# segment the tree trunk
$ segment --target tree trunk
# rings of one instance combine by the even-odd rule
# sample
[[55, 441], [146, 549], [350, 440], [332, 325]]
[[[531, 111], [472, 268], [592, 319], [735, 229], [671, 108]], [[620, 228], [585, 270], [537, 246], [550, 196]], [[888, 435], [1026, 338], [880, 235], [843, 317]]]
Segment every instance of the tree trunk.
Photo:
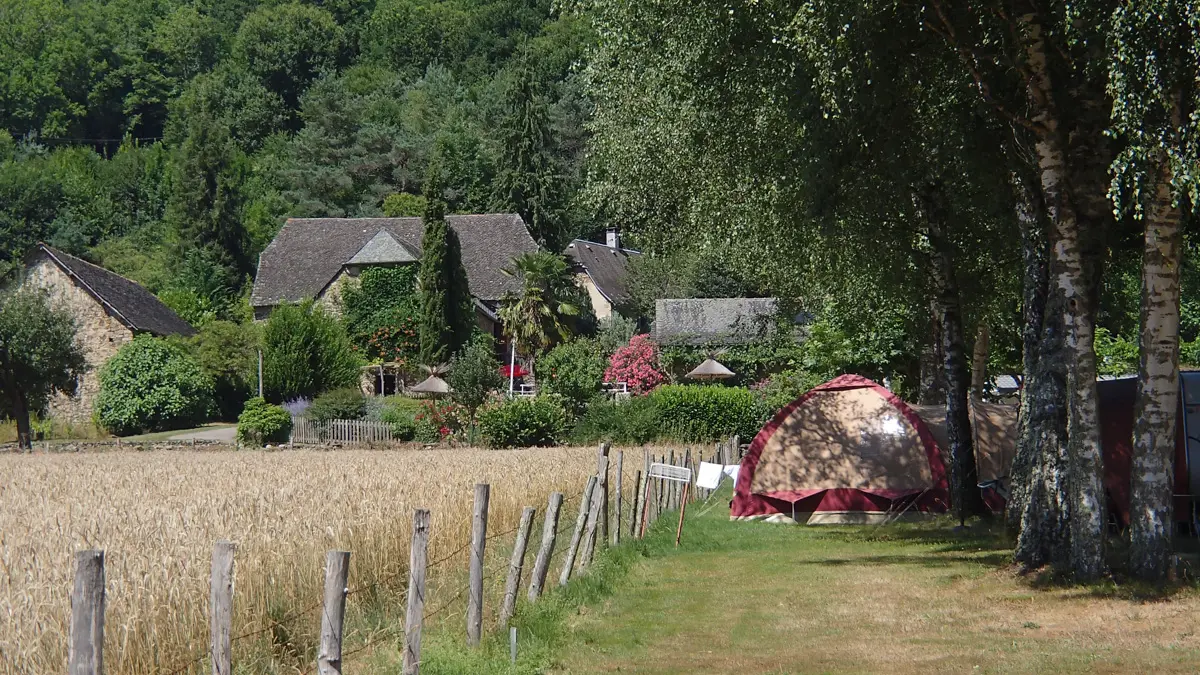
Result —
[[1018, 477], [1010, 497], [1009, 515], [1020, 527], [1013, 561], [1029, 570], [1048, 565], [1064, 570], [1069, 569], [1071, 533], [1070, 526], [1071, 498], [1069, 485], [1067, 437], [1067, 355], [1064, 348], [1062, 294], [1051, 288], [1050, 297], [1045, 300], [1045, 316], [1036, 355], [1031, 367], [1027, 361], [1021, 408], [1023, 413], [1017, 455], [1014, 461], [1014, 475]]
[[978, 483], [969, 406], [969, 380], [961, 317], [960, 294], [955, 273], [952, 248], [943, 231], [940, 219], [941, 213], [933, 198], [926, 196], [924, 200], [924, 210], [929, 230], [929, 239], [933, 249], [932, 270], [939, 310], [946, 386], [946, 411], [950, 458], [949, 475], [950, 501], [955, 515], [962, 524], [970, 516], [984, 513], [984, 507]]
[[29, 407], [24, 393], [19, 390], [14, 390], [11, 397], [12, 401], [12, 413], [17, 426], [17, 439], [18, 449], [32, 450], [32, 436]]
[[987, 365], [989, 353], [989, 330], [986, 323], [981, 322], [978, 329], [972, 357], [971, 382], [971, 395], [973, 400], [981, 402], [987, 386]]
[[[1039, 188], [1021, 175], [1013, 174], [1013, 184], [1017, 218], [1022, 236], [1023, 266], [1022, 391], [1018, 416], [1018, 440], [1017, 452], [1008, 473], [1009, 483], [1009, 495], [1006, 506], [1006, 525], [1015, 535], [1020, 524], [1033, 469], [1038, 460], [1038, 447], [1035, 441], [1039, 434], [1038, 429], [1031, 425], [1034, 397], [1046, 395], [1038, 391], [1039, 363], [1039, 345], [1043, 335], [1047, 301], [1049, 248], [1044, 218], [1044, 209]], [[1063, 423], [1065, 435], [1065, 416]]]
[[937, 300], [933, 300], [930, 305], [929, 336], [922, 349], [920, 359], [920, 379], [918, 400], [921, 405], [937, 405], [945, 403], [945, 379], [941, 329], [940, 308]]
[[1173, 203], [1171, 166], [1165, 154], [1159, 158], [1160, 172], [1154, 188], [1153, 201], [1146, 212], [1141, 302], [1140, 356], [1132, 456], [1130, 517], [1131, 571], [1136, 577], [1154, 581], [1166, 578], [1172, 550], [1174, 456], [1179, 399], [1179, 318], [1181, 249], [1182, 243], [1181, 210]]
[[1061, 294], [1065, 352], [1068, 368], [1068, 449], [1071, 502], [1070, 516], [1071, 568], [1076, 578], [1082, 580], [1094, 579], [1104, 573], [1104, 539], [1105, 505], [1102, 477], [1102, 461], [1098, 421], [1092, 304], [1089, 297], [1089, 262], [1084, 254], [1085, 244], [1068, 179], [1067, 155], [1053, 98], [1043, 29], [1036, 14], [1022, 16], [1025, 55], [1031, 78], [1029, 90], [1036, 128], [1036, 149], [1043, 191], [1053, 226], [1053, 256], [1051, 270], [1056, 292]]

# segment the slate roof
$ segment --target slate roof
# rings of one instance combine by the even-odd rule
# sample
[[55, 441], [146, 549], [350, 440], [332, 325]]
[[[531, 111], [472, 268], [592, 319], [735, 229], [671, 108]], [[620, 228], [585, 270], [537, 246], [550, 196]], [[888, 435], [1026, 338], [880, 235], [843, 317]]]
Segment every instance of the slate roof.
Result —
[[380, 229], [378, 233], [363, 246], [346, 264], [353, 265], [386, 264], [416, 262], [419, 257], [401, 244], [385, 229]]
[[134, 331], [150, 333], [157, 336], [179, 335], [188, 336], [196, 334], [195, 329], [144, 287], [113, 272], [41, 243], [37, 246], [28, 262], [33, 262], [42, 255], [53, 262], [71, 278], [74, 283], [98, 301], [108, 313]]
[[[419, 257], [424, 226], [420, 218], [290, 218], [261, 255], [250, 304], [255, 307], [271, 306], [318, 296], [350, 260], [383, 230], [404, 248]], [[446, 220], [459, 237], [471, 295], [485, 301], [498, 301], [507, 290], [519, 290], [519, 281], [501, 272], [517, 254], [538, 250], [521, 216], [514, 214], [483, 214], [479, 215], [449, 215]]]
[[653, 328], [655, 340], [661, 344], [670, 345], [731, 345], [748, 343], [767, 336], [773, 326], [777, 306], [774, 298], [714, 298], [710, 299], [660, 299], [656, 301], [656, 316]]
[[629, 249], [610, 247], [604, 244], [576, 239], [567, 246], [564, 254], [588, 275], [601, 293], [615, 306], [624, 306], [629, 304], [632, 299], [625, 284], [628, 261], [643, 254]]

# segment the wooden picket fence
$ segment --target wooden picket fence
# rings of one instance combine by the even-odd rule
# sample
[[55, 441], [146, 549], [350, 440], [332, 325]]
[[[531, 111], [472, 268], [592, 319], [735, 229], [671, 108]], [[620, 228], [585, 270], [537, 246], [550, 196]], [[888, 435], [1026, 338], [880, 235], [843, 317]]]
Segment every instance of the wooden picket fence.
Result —
[[393, 442], [391, 426], [385, 423], [363, 420], [331, 420], [323, 424], [302, 416], [293, 417], [293, 426], [290, 438], [291, 442], [304, 444], [337, 443], [353, 445]]
[[[514, 615], [522, 583], [523, 571], [536, 509], [525, 506], [518, 526], [493, 535], [487, 532], [490, 485], [475, 484], [471, 539], [457, 552], [431, 563], [428, 559], [431, 517], [428, 509], [414, 509], [408, 569], [397, 573], [408, 577], [405, 620], [371, 640], [348, 651], [343, 651], [343, 621], [347, 597], [373, 588], [382, 582], [353, 586], [349, 574], [350, 551], [327, 551], [323, 599], [267, 627], [271, 629], [301, 619], [320, 621], [320, 635], [315, 667], [320, 675], [340, 674], [342, 662], [381, 642], [403, 639], [403, 675], [419, 674], [423, 623], [466, 594], [466, 642], [476, 647], [482, 639], [484, 610], [485, 548], [490, 540], [516, 534], [496, 628], [504, 628]], [[624, 529], [631, 539], [640, 539], [659, 517], [678, 509], [677, 547], [688, 502], [704, 497], [707, 491], [696, 491], [694, 470], [704, 458], [704, 451], [652, 456], [643, 449], [643, 468], [637, 471], [631, 491], [623, 485], [623, 451], [611, 458], [608, 444], [599, 446], [596, 473], [590, 476], [582, 491], [564, 499], [563, 492], [551, 492], [544, 514], [540, 547], [525, 585], [528, 602], [537, 602], [545, 589], [555, 552], [561, 509], [578, 498], [578, 511], [558, 576], [558, 586], [566, 586], [573, 573], [586, 574], [601, 546], [620, 546]], [[106, 594], [104, 550], [77, 551], [70, 620], [68, 672], [72, 675], [102, 675]], [[233, 672], [233, 643], [259, 635], [263, 630], [233, 636], [235, 542], [215, 541], [212, 560], [209, 613], [212, 633], [208, 645], [183, 658], [170, 672], [174, 675], [207, 671], [222, 675]], [[425, 606], [427, 573], [454, 560], [461, 551], [469, 555], [469, 582], [450, 599], [431, 611]], [[669, 463], [691, 469], [691, 484], [649, 478], [651, 462]], [[719, 460], [738, 454], [737, 439], [719, 444], [710, 458]], [[516, 661], [516, 631], [510, 628], [511, 656]], [[610, 498], [610, 466], [615, 475]]]

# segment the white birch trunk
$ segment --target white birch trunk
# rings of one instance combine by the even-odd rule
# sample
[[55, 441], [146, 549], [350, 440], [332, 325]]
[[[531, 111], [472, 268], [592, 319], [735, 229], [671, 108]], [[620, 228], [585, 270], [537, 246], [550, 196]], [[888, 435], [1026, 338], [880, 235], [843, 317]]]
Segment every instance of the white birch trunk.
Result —
[[1162, 155], [1152, 203], [1146, 213], [1142, 279], [1140, 357], [1132, 459], [1130, 520], [1131, 570], [1135, 576], [1148, 580], [1161, 580], [1167, 576], [1172, 549], [1172, 496], [1177, 419], [1179, 403], [1179, 327], [1180, 273], [1182, 234], [1180, 209], [1173, 204], [1170, 161]]
[[1032, 119], [1037, 126], [1036, 149], [1043, 191], [1053, 226], [1051, 270], [1052, 282], [1062, 299], [1064, 342], [1068, 365], [1068, 448], [1071, 503], [1070, 507], [1071, 570], [1078, 580], [1094, 579], [1104, 573], [1104, 539], [1105, 505], [1102, 478], [1102, 459], [1097, 409], [1096, 368], [1094, 349], [1094, 327], [1089, 298], [1081, 229], [1067, 177], [1066, 145], [1055, 109], [1043, 28], [1036, 13], [1022, 17], [1026, 62], [1030, 73], [1029, 94], [1036, 113]]

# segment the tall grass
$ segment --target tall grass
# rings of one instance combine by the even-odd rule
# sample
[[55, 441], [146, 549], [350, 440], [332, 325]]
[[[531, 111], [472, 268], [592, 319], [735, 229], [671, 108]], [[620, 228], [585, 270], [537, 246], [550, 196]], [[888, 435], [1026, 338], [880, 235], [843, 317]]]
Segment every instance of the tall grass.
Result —
[[[196, 452], [0, 455], [0, 673], [63, 672], [65, 668], [73, 552], [87, 548], [105, 548], [107, 580], [106, 664], [110, 673], [169, 673], [203, 652], [208, 640], [208, 582], [213, 541], [236, 540], [234, 636], [269, 627], [267, 631], [235, 644], [235, 659], [249, 672], [293, 672], [309, 665], [315, 653], [317, 618], [311, 613], [272, 628], [273, 623], [320, 602], [325, 550], [352, 550], [350, 586], [368, 590], [349, 599], [348, 621], [399, 606], [405, 586], [412, 508], [432, 509], [431, 561], [457, 551], [469, 539], [473, 483], [491, 483], [490, 534], [514, 528], [523, 505], [537, 505], [540, 515], [550, 490], [576, 494], [595, 465], [594, 448], [487, 451], [468, 449], [398, 452], [360, 451]], [[431, 573], [432, 605], [451, 601], [448, 589], [465, 568], [464, 553]], [[489, 544], [489, 570], [501, 571], [507, 537]], [[640, 451], [625, 462], [628, 476], [641, 465]], [[569, 527], [571, 516], [564, 512], [561, 527]]]

